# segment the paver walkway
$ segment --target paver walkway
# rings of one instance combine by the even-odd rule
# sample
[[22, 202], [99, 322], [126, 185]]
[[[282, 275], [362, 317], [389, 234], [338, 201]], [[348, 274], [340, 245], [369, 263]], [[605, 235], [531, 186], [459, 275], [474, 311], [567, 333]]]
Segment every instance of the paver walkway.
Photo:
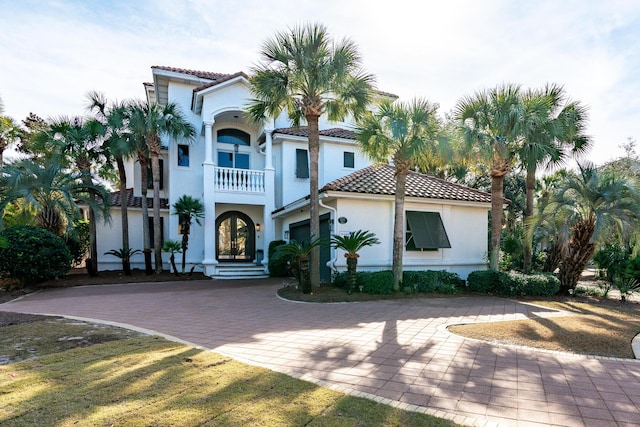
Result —
[[445, 417], [466, 425], [491, 425], [495, 423], [517, 426], [550, 425], [575, 426], [640, 425], [640, 361], [596, 358], [495, 345], [467, 339], [448, 333], [445, 327], [450, 324], [563, 315], [553, 310], [502, 299], [485, 297], [419, 299], [343, 304], [305, 304], [283, 301], [274, 296], [281, 281], [268, 280], [259, 282], [234, 282], [204, 281], [79, 287], [44, 291], [0, 306], [0, 310], [73, 316], [121, 323], [160, 332], [239, 359], [354, 394], [363, 394], [394, 405]]

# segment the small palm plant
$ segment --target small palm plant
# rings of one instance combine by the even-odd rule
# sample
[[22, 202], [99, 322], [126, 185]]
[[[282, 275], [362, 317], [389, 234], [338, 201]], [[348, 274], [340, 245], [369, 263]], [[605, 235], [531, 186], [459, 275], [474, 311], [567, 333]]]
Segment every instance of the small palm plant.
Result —
[[168, 240], [163, 243], [162, 251], [165, 252], [170, 253], [170, 262], [173, 269], [175, 275], [179, 275], [175, 262], [175, 253], [179, 253], [182, 252], [182, 245], [180, 242], [173, 240]]
[[119, 258], [123, 261], [123, 268], [124, 274], [128, 276], [131, 275], [130, 258], [135, 255], [142, 252], [140, 249], [122, 248], [119, 249], [113, 249], [109, 251], [105, 252], [105, 255], [111, 255], [115, 256]]
[[201, 201], [188, 195], [182, 195], [173, 205], [173, 214], [178, 215], [180, 226], [180, 231], [182, 235], [182, 244], [181, 248], [182, 256], [182, 273], [185, 273], [186, 263], [186, 253], [188, 245], [191, 223], [194, 218], [198, 225], [200, 225], [200, 219], [204, 217], [205, 208]]
[[357, 264], [359, 256], [358, 252], [365, 247], [380, 244], [380, 242], [373, 232], [358, 230], [350, 234], [344, 236], [334, 235], [331, 239], [331, 245], [335, 248], [345, 251], [344, 255], [347, 260], [348, 288], [348, 293], [352, 293], [355, 288], [356, 284], [356, 276]]
[[310, 239], [301, 243], [293, 239], [290, 243], [278, 247], [276, 252], [291, 256], [291, 267], [292, 273], [297, 280], [303, 293], [308, 294], [312, 293], [312, 288], [309, 273], [309, 256], [314, 248], [320, 246], [322, 243], [322, 239], [311, 237]]

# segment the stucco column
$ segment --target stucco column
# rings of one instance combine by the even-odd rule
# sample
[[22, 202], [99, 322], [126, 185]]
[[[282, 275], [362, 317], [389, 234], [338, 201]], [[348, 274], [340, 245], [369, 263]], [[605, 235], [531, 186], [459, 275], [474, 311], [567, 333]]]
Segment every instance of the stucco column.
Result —
[[265, 203], [263, 211], [264, 230], [263, 235], [263, 248], [264, 252], [263, 265], [265, 269], [265, 273], [268, 272], [268, 249], [269, 243], [275, 239], [275, 222], [272, 218], [272, 213], [275, 209], [275, 172], [272, 160], [272, 136], [273, 128], [265, 129], [266, 140], [265, 147], [265, 167], [264, 171], [265, 193]]
[[212, 129], [214, 122], [213, 120], [210, 122], [204, 122], [205, 130], [205, 157], [204, 164], [215, 164], [213, 158], [213, 140]]
[[216, 274], [216, 267], [218, 263], [216, 259], [215, 248], [215, 236], [216, 200], [214, 180], [215, 182], [215, 169], [213, 139], [213, 134], [212, 129], [214, 122], [213, 120], [209, 122], [204, 122], [205, 128], [205, 159], [203, 165], [203, 196], [205, 208], [205, 217], [203, 223], [204, 243], [203, 266], [205, 275], [210, 276]]

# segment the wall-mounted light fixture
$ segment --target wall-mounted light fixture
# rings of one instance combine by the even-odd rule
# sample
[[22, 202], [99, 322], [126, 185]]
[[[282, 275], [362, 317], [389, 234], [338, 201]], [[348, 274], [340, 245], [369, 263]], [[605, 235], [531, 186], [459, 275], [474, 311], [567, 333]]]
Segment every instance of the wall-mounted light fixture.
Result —
[[258, 223], [256, 225], [256, 231], [259, 231], [257, 232], [261, 231], [262, 226], [260, 225], [262, 224]]
[[284, 240], [288, 240], [289, 238], [289, 232], [290, 231], [286, 230], [284, 232]]

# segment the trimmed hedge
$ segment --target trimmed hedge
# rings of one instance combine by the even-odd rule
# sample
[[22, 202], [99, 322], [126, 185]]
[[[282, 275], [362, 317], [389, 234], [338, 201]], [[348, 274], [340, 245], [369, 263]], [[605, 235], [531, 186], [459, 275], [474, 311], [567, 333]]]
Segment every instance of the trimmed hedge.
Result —
[[35, 284], [62, 276], [68, 272], [71, 267], [72, 256], [64, 240], [49, 231], [37, 227], [20, 225], [11, 227], [0, 232], [0, 236], [4, 236], [8, 242], [5, 248], [0, 248], [0, 273], [5, 276], [17, 279], [22, 287]]
[[490, 270], [483, 270], [470, 273], [467, 279], [468, 290], [481, 293], [494, 294], [502, 296], [549, 296], [557, 294], [560, 289], [560, 282], [556, 277], [548, 273], [525, 274], [513, 271], [509, 272], [501, 272]]
[[[457, 274], [444, 271], [438, 271], [429, 270], [425, 271], [407, 271], [403, 273], [403, 282], [402, 286], [406, 291], [417, 292], [449, 294], [454, 294], [458, 292], [458, 288], [462, 282], [460, 278]], [[362, 286], [362, 292], [372, 294], [391, 294], [393, 291], [393, 272], [386, 270], [385, 271], [369, 272], [356, 272], [356, 286]], [[342, 272], [335, 275], [333, 282], [334, 286], [342, 288], [346, 287], [348, 283], [348, 277], [346, 272]]]
[[290, 256], [279, 251], [277, 249], [287, 243], [283, 240], [277, 240], [269, 242], [268, 253], [268, 265], [269, 273], [270, 277], [289, 277], [288, 267], [288, 263], [290, 259]]

